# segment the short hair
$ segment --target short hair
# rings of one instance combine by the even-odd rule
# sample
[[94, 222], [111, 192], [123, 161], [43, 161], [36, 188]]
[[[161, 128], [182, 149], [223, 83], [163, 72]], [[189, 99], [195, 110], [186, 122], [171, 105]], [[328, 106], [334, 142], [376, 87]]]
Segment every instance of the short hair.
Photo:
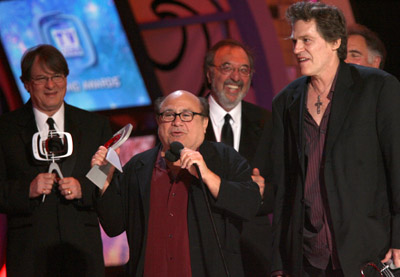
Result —
[[223, 39], [218, 42], [208, 50], [205, 56], [203, 66], [203, 70], [205, 81], [207, 86], [210, 90], [211, 86], [207, 80], [207, 73], [209, 68], [214, 65], [214, 60], [216, 52], [221, 48], [227, 46], [233, 48], [237, 47], [243, 49], [247, 55], [249, 60], [250, 68], [250, 69], [254, 70], [254, 56], [251, 50], [245, 45], [238, 41], [233, 39], [227, 38], [228, 39]]
[[42, 44], [28, 49], [24, 54], [21, 60], [21, 76], [20, 78], [22, 82], [30, 81], [31, 77], [31, 70], [36, 57], [48, 68], [56, 73], [62, 74], [66, 77], [69, 73], [69, 70], [67, 62], [63, 55], [58, 49], [51, 45], [46, 44]]
[[[207, 100], [203, 97], [196, 97], [199, 99], [201, 108], [201, 112], [205, 117], [209, 117], [209, 104]], [[163, 102], [167, 96], [161, 96], [163, 97], [158, 97], [154, 102], [154, 110], [156, 117], [160, 113], [160, 109]]]
[[348, 36], [353, 35], [359, 35], [365, 38], [368, 50], [375, 56], [377, 56], [381, 57], [381, 61], [379, 67], [381, 69], [383, 69], [385, 62], [387, 53], [385, 47], [383, 43], [377, 34], [365, 26], [360, 24], [354, 24], [350, 26], [349, 25], [347, 32], [348, 32]]
[[346, 20], [341, 10], [336, 7], [319, 2], [298, 2], [291, 5], [286, 12], [286, 17], [292, 26], [299, 20], [302, 20], [308, 22], [314, 19], [316, 23], [317, 30], [326, 42], [333, 42], [341, 38], [341, 44], [337, 51], [338, 56], [340, 60], [345, 60], [347, 55], [347, 39]]

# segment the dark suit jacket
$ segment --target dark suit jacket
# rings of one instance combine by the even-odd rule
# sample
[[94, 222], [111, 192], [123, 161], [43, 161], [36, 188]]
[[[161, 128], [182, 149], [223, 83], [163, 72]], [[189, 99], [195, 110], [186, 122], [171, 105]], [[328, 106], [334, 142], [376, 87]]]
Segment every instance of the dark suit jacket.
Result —
[[[272, 233], [270, 221], [267, 215], [273, 212], [274, 192], [270, 180], [271, 172], [269, 158], [272, 126], [271, 113], [263, 108], [247, 102], [242, 101], [242, 127], [240, 137], [239, 153], [248, 160], [253, 168], [259, 168], [262, 176], [265, 178], [266, 186], [264, 192], [264, 200], [256, 217], [252, 218], [250, 222], [245, 223], [241, 238], [242, 257], [246, 276], [256, 277], [267, 276], [270, 270], [272, 247]], [[212, 141], [216, 141], [215, 135], [211, 121], [210, 121], [207, 128], [206, 135], [206, 139]]]
[[40, 173], [47, 172], [49, 167], [49, 162], [40, 162], [35, 159], [32, 153], [32, 135], [38, 131], [36, 125], [31, 103], [30, 101], [21, 108], [13, 112], [5, 114], [0, 117], [0, 211], [7, 214], [8, 223], [7, 244], [7, 272], [9, 276], [59, 276], [54, 272], [61, 271], [67, 276], [104, 276], [104, 266], [100, 231], [97, 216], [93, 208], [93, 194], [95, 186], [84, 177], [90, 168], [91, 157], [96, 151], [98, 147], [111, 137], [111, 130], [107, 119], [65, 104], [65, 131], [70, 133], [73, 138], [73, 154], [62, 161], [61, 168], [64, 177], [74, 177], [79, 180], [82, 190], [82, 199], [69, 201], [59, 194], [57, 189], [47, 196], [44, 203], [41, 202], [42, 198], [29, 199], [29, 189], [31, 181]]
[[[97, 208], [101, 224], [108, 235], [115, 236], [126, 230], [130, 249], [130, 258], [128, 264], [128, 276], [142, 276], [143, 273], [150, 200], [150, 187], [153, 170], [160, 147], [155, 147], [132, 158], [123, 168], [123, 174], [117, 173], [112, 182], [103, 195], [98, 201]], [[221, 243], [223, 251], [231, 276], [243, 276], [243, 272], [240, 254], [239, 238], [243, 221], [253, 216], [259, 208], [260, 198], [257, 185], [251, 179], [251, 169], [247, 162], [231, 148], [221, 143], [205, 142], [200, 147], [200, 151], [209, 169], [221, 177], [221, 185], [218, 197], [216, 201], [208, 192], [212, 212]], [[198, 180], [193, 177], [189, 189], [188, 212], [188, 227], [192, 276], [225, 276], [225, 272], [214, 236], [202, 191]]]
[[[347, 64], [341, 62], [332, 101], [324, 154], [325, 162], [321, 172], [324, 176], [326, 193], [331, 217], [330, 225], [334, 236], [341, 266], [345, 276], [359, 276], [361, 267], [369, 261], [383, 258], [389, 248], [400, 248], [400, 85], [397, 79], [384, 71]], [[302, 261], [302, 233], [304, 221], [304, 206], [303, 199], [306, 163], [303, 127], [308, 77], [303, 77], [289, 84], [273, 101], [273, 148], [274, 168], [273, 181], [277, 186], [276, 205], [274, 211], [274, 256], [273, 270], [286, 270], [294, 276], [300, 276]]]

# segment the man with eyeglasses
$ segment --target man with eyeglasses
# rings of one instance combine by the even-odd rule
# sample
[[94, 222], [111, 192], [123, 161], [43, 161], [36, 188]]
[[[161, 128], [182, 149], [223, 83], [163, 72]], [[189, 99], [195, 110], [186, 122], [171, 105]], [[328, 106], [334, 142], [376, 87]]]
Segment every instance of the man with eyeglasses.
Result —
[[[31, 97], [23, 107], [0, 116], [0, 212], [7, 214], [8, 222], [6, 264], [8, 276], [105, 276], [99, 224], [93, 205], [93, 196], [96, 186], [84, 177], [90, 168], [90, 160], [98, 145], [103, 143], [112, 136], [108, 120], [104, 117], [71, 106], [64, 102], [67, 87], [68, 65], [61, 52], [51, 45], [40, 45], [27, 50], [21, 61], [21, 80]], [[32, 148], [32, 137], [37, 132], [46, 137], [52, 129], [59, 132], [69, 132], [73, 140], [73, 150], [72, 155], [59, 161], [63, 179], [55, 173], [48, 173], [50, 163], [35, 160]]]
[[[263, 199], [263, 203], [256, 217], [245, 225], [242, 234], [241, 242], [243, 263], [246, 276], [267, 276], [270, 270], [272, 240], [271, 225], [268, 215], [272, 213], [274, 193], [270, 181], [268, 156], [271, 125], [271, 113], [265, 109], [243, 100], [250, 88], [251, 80], [254, 73], [254, 59], [250, 50], [244, 44], [232, 39], [225, 39], [216, 43], [206, 54], [204, 62], [204, 72], [207, 86], [211, 90], [208, 99], [210, 107], [210, 123], [207, 129], [206, 140], [221, 141], [235, 148], [241, 155], [247, 159], [253, 168], [253, 179], [259, 186], [261, 195]], [[265, 127], [265, 139], [261, 139]]]
[[[155, 109], [158, 126], [158, 134], [161, 144], [132, 158], [124, 167], [122, 173], [110, 171], [109, 175], [96, 205], [101, 224], [108, 235], [115, 236], [126, 231], [130, 249], [130, 255], [127, 272], [128, 276], [202, 276], [216, 277], [227, 276], [223, 262], [207, 208], [206, 200], [208, 199], [227, 269], [231, 276], [244, 276], [241, 261], [239, 239], [243, 222], [255, 215], [259, 207], [260, 197], [258, 186], [251, 180], [251, 169], [247, 161], [232, 148], [220, 143], [205, 141], [204, 137], [208, 122], [208, 103], [204, 98], [200, 98], [189, 92], [179, 90], [155, 101]], [[170, 144], [179, 142], [184, 146], [175, 162], [166, 159]], [[92, 165], [104, 165], [107, 148], [100, 146], [92, 161]], [[205, 187], [206, 198], [204, 196], [199, 177], [194, 164], [198, 165]]]

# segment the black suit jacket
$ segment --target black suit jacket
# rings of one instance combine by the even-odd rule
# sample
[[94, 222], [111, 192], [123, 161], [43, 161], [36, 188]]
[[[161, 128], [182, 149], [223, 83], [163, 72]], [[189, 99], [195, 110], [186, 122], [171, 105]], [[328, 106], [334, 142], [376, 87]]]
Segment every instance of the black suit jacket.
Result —
[[[264, 200], [256, 217], [252, 218], [250, 222], [245, 223], [241, 238], [242, 255], [245, 273], [245, 275], [254, 277], [261, 276], [266, 276], [270, 270], [272, 247], [272, 234], [270, 220], [267, 215], [272, 213], [274, 200], [274, 192], [271, 183], [271, 169], [269, 160], [271, 140], [272, 122], [270, 112], [260, 107], [242, 100], [241, 129], [239, 151], [240, 154], [247, 159], [253, 168], [259, 168], [261, 174], [265, 179]], [[206, 139], [212, 141], [216, 141], [214, 130], [210, 120], [206, 132]]]
[[57, 188], [47, 196], [44, 203], [41, 202], [42, 198], [29, 199], [29, 189], [31, 181], [40, 173], [47, 172], [49, 167], [49, 162], [40, 162], [35, 159], [32, 153], [32, 135], [38, 131], [36, 125], [31, 103], [30, 101], [21, 108], [13, 112], [5, 114], [0, 117], [0, 211], [7, 214], [8, 223], [7, 238], [7, 273], [11, 276], [56, 276], [56, 272], [62, 272], [68, 276], [104, 276], [104, 266], [100, 233], [97, 216], [93, 208], [93, 195], [95, 186], [84, 177], [90, 168], [91, 157], [96, 151], [98, 147], [111, 137], [112, 133], [107, 119], [101, 116], [65, 104], [65, 131], [71, 133], [73, 140], [73, 154], [62, 161], [60, 166], [64, 177], [74, 177], [80, 181], [82, 192], [82, 199], [70, 201], [59, 195]]
[[[361, 267], [368, 262], [383, 258], [389, 248], [400, 248], [400, 85], [397, 79], [384, 71], [347, 64], [341, 61], [332, 101], [324, 154], [325, 162], [321, 172], [324, 176], [325, 186], [331, 219], [330, 225], [334, 236], [341, 266], [345, 276], [359, 276]], [[285, 88], [273, 101], [273, 139], [274, 183], [277, 187], [276, 204], [274, 211], [274, 256], [273, 270], [286, 270], [294, 276], [300, 276], [302, 264], [302, 233], [304, 221], [304, 204], [303, 200], [306, 158], [304, 154], [305, 145], [303, 127], [308, 77], [302, 77]]]
[[[243, 272], [240, 254], [239, 238], [243, 221], [249, 219], [257, 212], [260, 202], [260, 197], [257, 185], [251, 179], [251, 169], [247, 162], [231, 148], [221, 143], [205, 142], [200, 146], [200, 151], [209, 169], [221, 177], [221, 185], [217, 200], [207, 190], [212, 212], [221, 243], [223, 251], [231, 276], [243, 276]], [[128, 276], [139, 276], [143, 274], [150, 200], [150, 187], [153, 170], [160, 147], [155, 147], [132, 158], [123, 168], [123, 174], [117, 173], [114, 177], [112, 182], [103, 195], [98, 199], [97, 208], [101, 224], [108, 235], [115, 236], [126, 230], [130, 249], [130, 258], [128, 264]], [[202, 191], [198, 181], [194, 176], [189, 189], [188, 212], [188, 227], [192, 276], [205, 276], [216, 277], [225, 276], [225, 272], [214, 236]]]

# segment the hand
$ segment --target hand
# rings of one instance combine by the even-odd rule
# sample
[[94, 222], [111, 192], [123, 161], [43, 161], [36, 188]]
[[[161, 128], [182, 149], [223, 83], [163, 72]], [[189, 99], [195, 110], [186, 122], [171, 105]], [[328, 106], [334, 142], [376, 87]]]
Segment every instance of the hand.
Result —
[[396, 267], [400, 267], [400, 249], [397, 249], [391, 248], [387, 253], [385, 256], [385, 258], [380, 262], [385, 263], [389, 261], [389, 259], [391, 259]]
[[76, 179], [72, 177], [69, 177], [59, 180], [58, 184], [59, 184], [58, 188], [63, 196], [68, 200], [78, 199], [82, 198], [82, 192], [80, 182]]
[[260, 174], [260, 172], [258, 168], [254, 168], [252, 174], [253, 174], [252, 177], [253, 181], [257, 183], [258, 184], [261, 196], [262, 200], [263, 199], [265, 186], [265, 180]]
[[[106, 157], [108, 150], [105, 146], [100, 146], [97, 151], [93, 156], [91, 161], [91, 165], [92, 167], [96, 165], [99, 166], [104, 166], [110, 163], [106, 160]], [[109, 185], [112, 179], [113, 174], [115, 170], [115, 167], [110, 164], [110, 170], [109, 170], [107, 178], [101, 191], [101, 195], [105, 192]], [[115, 150], [118, 155], [119, 155], [120, 151], [120, 147]]]
[[211, 171], [207, 166], [200, 152], [185, 148], [181, 152], [180, 160], [180, 164], [181, 168], [187, 169], [189, 172], [191, 174], [197, 178], [199, 178], [196, 168], [195, 169], [194, 164], [198, 164], [197, 165], [202, 176], [203, 181], [207, 186], [214, 198], [218, 197], [221, 181], [220, 177]]
[[30, 184], [30, 188], [29, 195], [30, 198], [34, 198], [44, 194], [47, 195], [51, 193], [52, 192], [53, 184], [56, 183], [56, 174], [52, 173], [39, 173], [35, 178]]
[[91, 167], [93, 167], [94, 165], [103, 166], [101, 165], [105, 165], [109, 162], [106, 159], [106, 155], [108, 150], [106, 147], [102, 146], [100, 146], [97, 151], [93, 156], [91, 162]]
[[208, 169], [205, 163], [201, 154], [197, 151], [192, 150], [187, 148], [185, 148], [181, 151], [180, 160], [180, 167], [188, 170], [190, 174], [191, 174], [197, 178], [199, 178], [195, 166], [194, 168], [194, 164], [197, 164], [199, 168], [201, 174], [203, 175]]

